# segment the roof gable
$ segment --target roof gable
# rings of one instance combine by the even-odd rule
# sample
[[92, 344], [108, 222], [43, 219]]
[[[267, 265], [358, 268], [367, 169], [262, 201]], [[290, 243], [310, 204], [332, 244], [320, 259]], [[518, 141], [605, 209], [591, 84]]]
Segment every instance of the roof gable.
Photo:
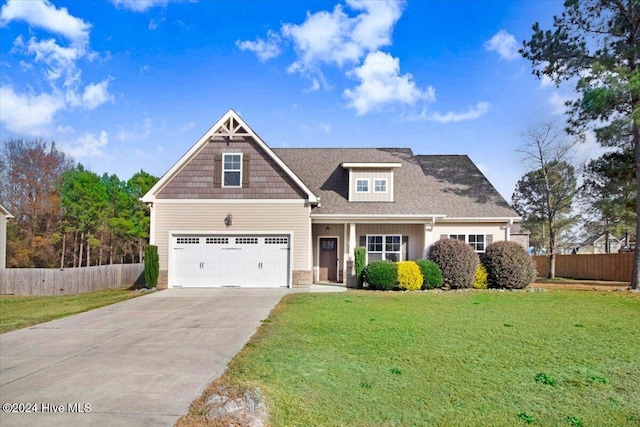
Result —
[[144, 202], [153, 202], [164, 188], [211, 142], [222, 139], [233, 141], [238, 138], [248, 138], [256, 144], [260, 151], [265, 153], [267, 158], [273, 162], [274, 166], [281, 169], [286, 177], [292, 181], [307, 197], [311, 203], [317, 203], [317, 198], [305, 184], [293, 172], [231, 108], [224, 116], [220, 119], [203, 135], [141, 199]]

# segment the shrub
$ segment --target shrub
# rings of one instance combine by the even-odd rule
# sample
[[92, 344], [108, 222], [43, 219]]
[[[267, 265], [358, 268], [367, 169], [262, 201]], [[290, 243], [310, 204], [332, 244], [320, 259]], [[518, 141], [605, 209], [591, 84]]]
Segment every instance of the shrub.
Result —
[[441, 239], [433, 244], [430, 249], [429, 259], [437, 263], [442, 273], [444, 285], [453, 289], [464, 288], [469, 288], [473, 285], [475, 277], [475, 271], [479, 263], [478, 256], [469, 245], [464, 242], [452, 239]]
[[422, 289], [432, 289], [441, 286], [443, 280], [442, 273], [439, 267], [435, 262], [425, 259], [421, 259], [415, 262], [419, 267], [421, 271], [423, 278], [423, 282]]
[[156, 287], [158, 281], [159, 269], [159, 265], [158, 250], [157, 246], [153, 245], [149, 245], [145, 247], [144, 256], [144, 273], [145, 281], [147, 288]]
[[477, 289], [487, 289], [488, 285], [488, 274], [486, 269], [483, 264], [479, 264], [476, 270], [475, 275], [475, 279], [473, 287]]
[[365, 268], [364, 275], [366, 281], [370, 286], [371, 288], [381, 290], [388, 290], [393, 289], [396, 285], [398, 276], [397, 273], [397, 267], [396, 263], [389, 261], [373, 261]]
[[354, 262], [355, 272], [357, 280], [357, 287], [361, 289], [363, 282], [363, 275], [365, 267], [366, 252], [366, 248], [362, 247], [356, 247], [354, 250]]
[[531, 258], [523, 247], [516, 242], [506, 241], [500, 241], [487, 246], [484, 261], [485, 266], [488, 273], [489, 287], [515, 289], [522, 289], [531, 283], [535, 277], [535, 266]]
[[421, 289], [423, 282], [423, 277], [421, 273], [420, 268], [415, 261], [403, 261], [397, 263], [397, 276], [398, 286], [400, 289], [411, 290], [417, 290]]

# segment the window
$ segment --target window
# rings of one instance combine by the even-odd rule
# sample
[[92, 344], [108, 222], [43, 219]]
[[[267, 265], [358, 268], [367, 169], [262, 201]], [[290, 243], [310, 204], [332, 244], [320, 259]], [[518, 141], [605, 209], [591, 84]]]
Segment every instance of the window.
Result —
[[450, 239], [464, 241], [462, 242], [466, 242], [466, 236], [463, 234], [450, 234], [449, 237]]
[[223, 154], [223, 187], [241, 187], [241, 176], [242, 154]]
[[379, 260], [401, 261], [401, 257], [402, 237], [399, 235], [367, 235], [367, 248], [368, 262]]
[[379, 193], [386, 193], [387, 191], [387, 180], [385, 179], [375, 179], [374, 182], [374, 192]]
[[356, 181], [356, 192], [360, 193], [369, 191], [369, 180], [367, 179], [359, 179], [357, 180]]
[[485, 236], [483, 235], [469, 235], [468, 238], [468, 242], [476, 252], [484, 252], [485, 246]]

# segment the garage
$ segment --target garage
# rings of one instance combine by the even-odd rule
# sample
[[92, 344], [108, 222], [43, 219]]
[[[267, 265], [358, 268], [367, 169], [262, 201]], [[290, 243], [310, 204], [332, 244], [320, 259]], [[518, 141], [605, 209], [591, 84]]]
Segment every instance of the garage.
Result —
[[283, 287], [289, 286], [290, 256], [290, 235], [202, 235], [173, 235], [172, 240], [172, 255], [173, 275], [172, 286], [177, 287]]

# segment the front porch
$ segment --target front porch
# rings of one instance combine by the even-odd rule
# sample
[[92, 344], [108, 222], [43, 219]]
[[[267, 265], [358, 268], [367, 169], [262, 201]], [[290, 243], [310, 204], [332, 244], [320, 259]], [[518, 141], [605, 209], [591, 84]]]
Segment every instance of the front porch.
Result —
[[340, 283], [349, 287], [355, 287], [355, 282], [353, 260], [355, 247], [360, 246], [367, 248], [366, 263], [383, 259], [395, 261], [414, 260], [425, 257], [427, 247], [432, 243], [432, 233], [433, 222], [398, 223], [362, 222], [312, 222], [313, 283]]

